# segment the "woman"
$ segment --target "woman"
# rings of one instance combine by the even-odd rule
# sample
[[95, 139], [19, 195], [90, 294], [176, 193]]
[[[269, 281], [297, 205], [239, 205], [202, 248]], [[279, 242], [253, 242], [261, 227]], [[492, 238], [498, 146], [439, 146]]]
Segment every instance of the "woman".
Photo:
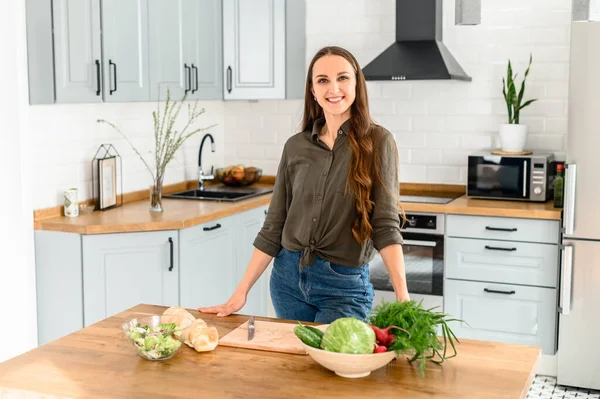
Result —
[[246, 272], [237, 289], [225, 304], [198, 310], [224, 316], [240, 310], [246, 302], [247, 293], [269, 264], [275, 258], [270, 284], [272, 303], [279, 318], [328, 323], [340, 317], [353, 316], [365, 321], [371, 312], [374, 290], [370, 282], [368, 263], [378, 249], [390, 276], [398, 301], [410, 300], [407, 290], [400, 229], [397, 149], [391, 133], [372, 122], [369, 112], [365, 78], [355, 58], [347, 51], [339, 47], [324, 47], [313, 57], [307, 75], [302, 132], [291, 137], [285, 144], [266, 221], [254, 242], [255, 250]]

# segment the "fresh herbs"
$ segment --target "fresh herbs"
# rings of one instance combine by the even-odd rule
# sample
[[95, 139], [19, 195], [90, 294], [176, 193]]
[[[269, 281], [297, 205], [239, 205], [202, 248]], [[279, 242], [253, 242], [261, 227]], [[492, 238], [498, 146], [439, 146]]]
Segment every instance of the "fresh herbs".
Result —
[[[424, 308], [421, 302], [410, 301], [402, 302], [389, 302], [385, 301], [373, 308], [369, 321], [373, 325], [382, 329], [392, 326], [389, 330], [397, 335], [388, 349], [400, 352], [415, 353], [409, 360], [410, 362], [417, 361], [422, 376], [425, 374], [427, 360], [440, 364], [447, 359], [454, 357], [457, 353], [454, 341], [460, 342], [447, 324], [452, 321], [461, 321], [443, 313]], [[400, 332], [399, 328], [405, 330], [408, 334]], [[450, 355], [449, 345], [453, 349]], [[442, 336], [438, 338], [438, 331]]]

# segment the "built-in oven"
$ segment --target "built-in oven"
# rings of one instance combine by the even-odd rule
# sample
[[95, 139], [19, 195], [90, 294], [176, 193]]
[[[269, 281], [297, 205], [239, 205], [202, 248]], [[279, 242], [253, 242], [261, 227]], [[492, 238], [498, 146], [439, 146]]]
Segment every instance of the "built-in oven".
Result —
[[[443, 311], [444, 277], [444, 223], [445, 219], [443, 214], [421, 213], [406, 213], [407, 222], [402, 230], [404, 242], [402, 246], [404, 255], [405, 270], [407, 285], [411, 300], [423, 301], [423, 306], [430, 308], [437, 307], [437, 311]], [[378, 304], [383, 300], [392, 301], [396, 299], [389, 275], [380, 254], [376, 253], [375, 257], [370, 263], [370, 280], [373, 285], [375, 292], [374, 306]]]

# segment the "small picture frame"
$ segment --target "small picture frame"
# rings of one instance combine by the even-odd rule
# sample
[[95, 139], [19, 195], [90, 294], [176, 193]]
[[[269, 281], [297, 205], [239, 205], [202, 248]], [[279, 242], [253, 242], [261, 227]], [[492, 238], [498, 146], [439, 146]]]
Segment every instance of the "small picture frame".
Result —
[[116, 206], [117, 201], [116, 184], [116, 178], [117, 174], [116, 169], [116, 156], [98, 159], [98, 204], [97, 209], [102, 210], [108, 209]]

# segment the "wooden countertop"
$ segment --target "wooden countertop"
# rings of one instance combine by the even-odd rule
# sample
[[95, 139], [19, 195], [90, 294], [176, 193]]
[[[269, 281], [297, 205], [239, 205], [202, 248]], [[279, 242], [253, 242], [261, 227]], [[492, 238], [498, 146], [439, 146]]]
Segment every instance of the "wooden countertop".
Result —
[[[271, 197], [271, 193], [257, 197], [233, 203], [173, 199], [163, 198], [164, 213], [149, 213], [149, 199], [127, 202], [122, 206], [102, 212], [98, 211], [72, 218], [63, 216], [53, 217], [35, 217], [34, 222], [35, 229], [86, 234], [95, 234], [179, 229], [193, 226], [269, 204]], [[464, 195], [464, 186], [407, 184], [401, 184], [401, 194], [406, 195], [435, 196], [441, 197], [446, 196], [456, 199], [446, 204], [402, 203], [405, 212], [420, 212], [471, 215], [561, 220], [562, 209], [554, 208], [552, 201], [545, 203], [467, 199]], [[265, 187], [273, 185], [261, 183], [256, 187]], [[37, 215], [44, 215], [46, 210], [40, 210]], [[57, 211], [56, 207], [52, 209], [53, 213]]]
[[[127, 319], [141, 315], [162, 313], [166, 307], [140, 305], [0, 364], [0, 398], [108, 398], [279, 398], [283, 397], [304, 398], [385, 398], [398, 397], [415, 399], [428, 398], [484, 399], [489, 398], [525, 398], [534, 376], [542, 350], [536, 347], [467, 340], [461, 340], [457, 347], [458, 355], [439, 366], [429, 362], [425, 377], [421, 379], [417, 367], [401, 357], [367, 377], [356, 379], [345, 379], [324, 368], [306, 355], [295, 355], [219, 346], [214, 351], [199, 353], [184, 345], [174, 357], [165, 361], [149, 361], [138, 357], [121, 329], [121, 324]], [[210, 325], [215, 325], [221, 337], [247, 320], [246, 316], [234, 315], [223, 318], [191, 311], [194, 316], [203, 318]]]

